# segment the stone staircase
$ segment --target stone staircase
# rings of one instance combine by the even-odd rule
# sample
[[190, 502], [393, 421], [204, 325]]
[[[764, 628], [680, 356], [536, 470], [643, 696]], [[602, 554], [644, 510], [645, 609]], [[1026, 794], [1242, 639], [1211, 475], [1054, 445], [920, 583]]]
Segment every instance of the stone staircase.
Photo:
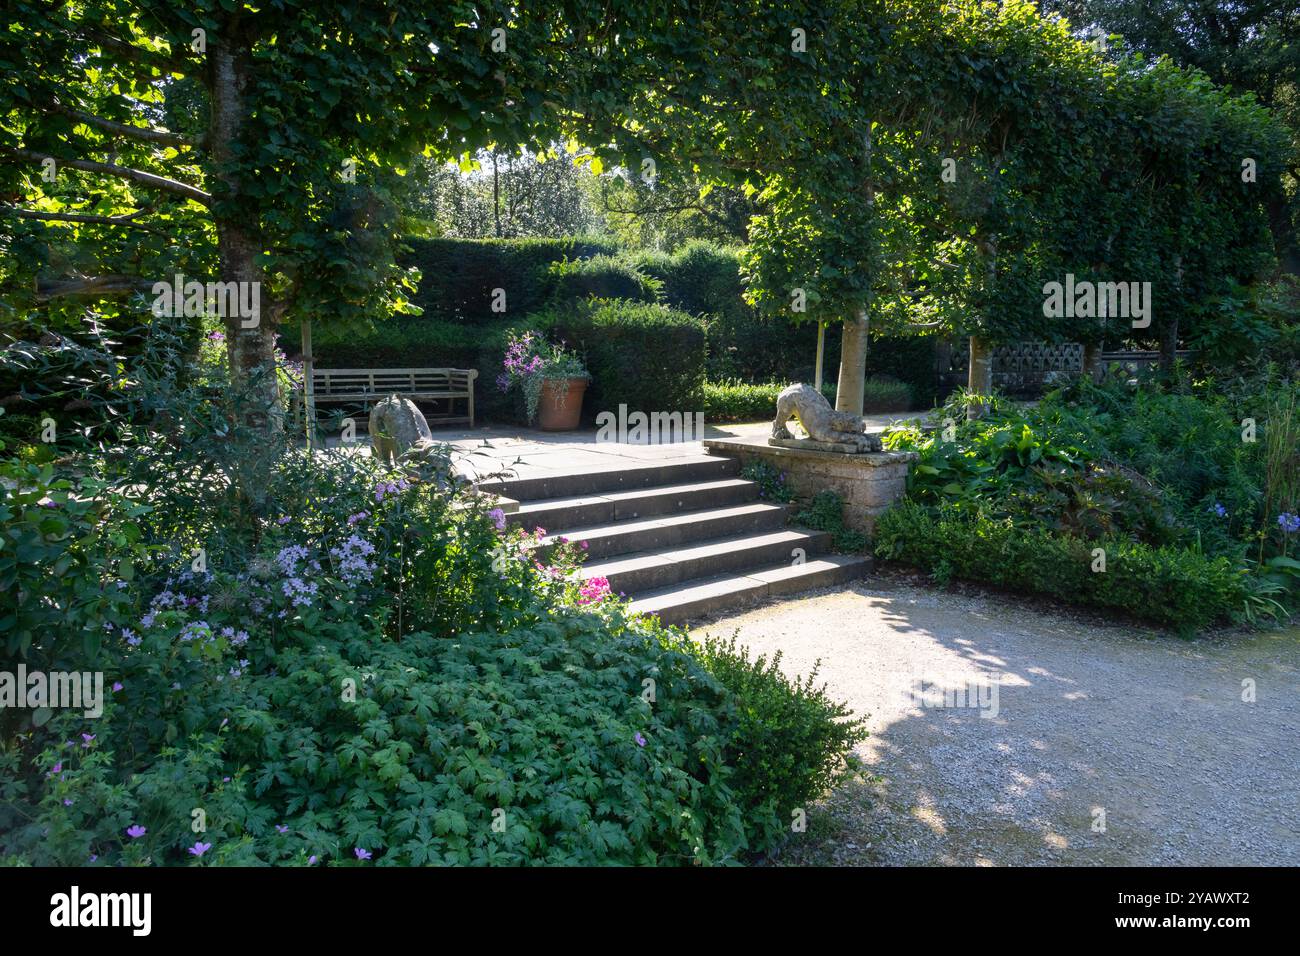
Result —
[[830, 534], [786, 525], [788, 506], [760, 500], [758, 484], [738, 477], [741, 463], [733, 458], [705, 456], [662, 464], [633, 465], [613, 470], [481, 482], [479, 489], [519, 501], [518, 511], [507, 514], [507, 520], [528, 530], [544, 529], [543, 545], [561, 538], [587, 543], [587, 560], [580, 570], [584, 577], [607, 577], [612, 591], [631, 597], [633, 610], [658, 615], [665, 624], [678, 624], [744, 604], [846, 581], [861, 576], [870, 566], [869, 558], [830, 554]]

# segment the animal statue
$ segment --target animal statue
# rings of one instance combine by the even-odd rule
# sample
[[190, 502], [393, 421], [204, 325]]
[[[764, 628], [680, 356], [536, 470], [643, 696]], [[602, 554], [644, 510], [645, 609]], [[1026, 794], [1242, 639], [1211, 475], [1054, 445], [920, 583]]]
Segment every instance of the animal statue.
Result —
[[778, 395], [776, 413], [771, 432], [772, 439], [793, 439], [792, 435], [786, 426], [791, 417], [797, 418], [811, 440], [817, 442], [855, 445], [858, 451], [879, 451], [881, 447], [879, 437], [865, 435], [866, 422], [859, 416], [832, 409], [827, 400], [819, 391], [806, 384], [791, 384]]
[[424, 440], [432, 441], [432, 436], [427, 421], [416, 405], [408, 399], [393, 394], [377, 403], [369, 415], [369, 432], [373, 455], [382, 461], [392, 465], [419, 441]]

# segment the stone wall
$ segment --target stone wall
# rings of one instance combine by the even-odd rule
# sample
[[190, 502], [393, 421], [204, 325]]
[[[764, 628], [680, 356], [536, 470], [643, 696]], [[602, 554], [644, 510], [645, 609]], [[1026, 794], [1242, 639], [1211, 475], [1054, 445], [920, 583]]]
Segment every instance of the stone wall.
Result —
[[779, 447], [756, 441], [708, 439], [703, 443], [709, 453], [740, 459], [743, 465], [755, 460], [766, 461], [784, 472], [787, 486], [799, 497], [810, 498], [819, 491], [828, 489], [837, 492], [844, 499], [844, 519], [848, 526], [868, 534], [872, 532], [876, 517], [905, 493], [907, 475], [911, 464], [918, 456], [913, 452], [887, 452], [860, 454], [846, 454]]

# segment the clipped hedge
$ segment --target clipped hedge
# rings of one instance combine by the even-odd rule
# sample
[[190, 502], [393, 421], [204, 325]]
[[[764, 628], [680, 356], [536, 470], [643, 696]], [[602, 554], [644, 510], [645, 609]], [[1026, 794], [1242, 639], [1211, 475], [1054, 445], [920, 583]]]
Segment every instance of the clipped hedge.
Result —
[[661, 281], [646, 276], [627, 260], [613, 256], [600, 255], [585, 259], [576, 259], [553, 263], [548, 268], [546, 276], [552, 298], [557, 303], [594, 298], [654, 302], [658, 300]]
[[[590, 299], [661, 302], [676, 314], [694, 316], [706, 334], [706, 373], [711, 381], [776, 382], [811, 381], [818, 335], [814, 325], [793, 325], [785, 318], [758, 315], [744, 300], [738, 249], [695, 240], [673, 253], [644, 252], [622, 255], [611, 240], [570, 238], [510, 240], [411, 239], [403, 263], [420, 267], [423, 276], [412, 301], [424, 310], [422, 315], [394, 317], [362, 335], [332, 336], [325, 321], [315, 328], [314, 350], [318, 367], [454, 367], [480, 370], [476, 412], [485, 420], [524, 421], [514, 396], [500, 394], [494, 385], [507, 330], [529, 327], [544, 331], [555, 329], [573, 339], [590, 333], [572, 304]], [[700, 395], [690, 405], [717, 422], [769, 417], [775, 392], [713, 392], [707, 408], [701, 386], [696, 392], [696, 346], [689, 346], [683, 366], [670, 376], [665, 367], [635, 376], [633, 383], [596, 381], [588, 395], [588, 409], [605, 400], [605, 386], [648, 410], [670, 410], [638, 383], [675, 379], [671, 394], [674, 407], [683, 407], [681, 395]], [[873, 339], [867, 358], [868, 373], [894, 376], [910, 387], [914, 405], [930, 405], [935, 393], [931, 339]], [[824, 364], [831, 381], [839, 362], [839, 329], [829, 328]], [[301, 351], [297, 324], [282, 328], [282, 345], [291, 355]], [[649, 343], [645, 354], [669, 355], [677, 346], [675, 340]], [[491, 311], [493, 289], [505, 289], [505, 313]], [[600, 362], [601, 347], [592, 344], [587, 350]], [[607, 360], [606, 366], [623, 369], [626, 364]], [[897, 399], [877, 410], [899, 408]]]
[[[402, 265], [419, 267], [423, 275], [412, 300], [425, 311], [426, 321], [437, 319], [470, 324], [498, 322], [507, 317], [519, 317], [546, 304], [553, 289], [548, 267], [557, 262], [616, 254], [616, 243], [599, 239], [567, 238], [557, 239], [474, 240], [454, 239], [407, 239], [411, 251], [402, 257]], [[505, 313], [492, 311], [493, 289], [505, 289]]]
[[[709, 381], [704, 386], [704, 409], [706, 421], [710, 423], [749, 422], [773, 419], [778, 394], [788, 383], [773, 382], [756, 384], [734, 381], [715, 382]], [[833, 406], [835, 399], [835, 385], [823, 382], [822, 392]]]
[[[705, 384], [704, 395], [706, 420], [715, 423], [758, 421], [773, 418], [777, 396], [790, 382], [749, 383], [737, 381], [710, 382]], [[906, 384], [881, 376], [868, 378], [865, 384], [864, 413], [869, 414], [905, 411], [912, 406], [910, 389]], [[833, 407], [836, 399], [836, 384], [831, 381], [824, 381], [822, 392]]]
[[584, 403], [584, 416], [591, 421], [602, 410], [617, 412], [619, 404], [626, 404], [629, 411], [698, 412], [703, 410], [707, 346], [704, 323], [689, 315], [655, 303], [595, 299], [532, 317], [538, 327], [551, 327], [557, 337], [582, 354], [593, 379]]
[[640, 271], [662, 282], [664, 302], [672, 307], [699, 317], [753, 314], [753, 310], [743, 299], [744, 285], [741, 277], [739, 249], [697, 240], [686, 244], [674, 252], [641, 251], [631, 255], [631, 260]]
[[[881, 515], [875, 526], [875, 549], [877, 556], [921, 567], [943, 580], [954, 577], [1052, 596], [1072, 604], [1116, 609], [1131, 615], [1186, 631], [1236, 616], [1247, 601], [1247, 579], [1226, 557], [1212, 558], [1188, 549], [1152, 546], [1125, 539], [1086, 540], [982, 516], [958, 515], [950, 510], [937, 513], [912, 502], [902, 502]], [[1093, 572], [1094, 548], [1105, 550], [1106, 571]]]

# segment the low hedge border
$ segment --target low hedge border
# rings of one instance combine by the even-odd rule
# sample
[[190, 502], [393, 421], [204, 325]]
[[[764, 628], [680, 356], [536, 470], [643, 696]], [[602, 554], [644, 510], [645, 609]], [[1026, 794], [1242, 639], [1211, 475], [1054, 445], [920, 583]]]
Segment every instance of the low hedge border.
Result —
[[[1010, 521], [932, 511], [913, 502], [902, 502], [880, 516], [875, 527], [875, 555], [913, 565], [935, 574], [941, 580], [958, 578], [1056, 597], [1071, 604], [1114, 609], [1185, 632], [1238, 616], [1247, 599], [1248, 588], [1244, 573], [1225, 557], [1212, 558], [1188, 549], [1152, 546], [1125, 539], [1087, 540], [1014, 525]], [[1092, 570], [1097, 547], [1105, 551], [1105, 572]]]

